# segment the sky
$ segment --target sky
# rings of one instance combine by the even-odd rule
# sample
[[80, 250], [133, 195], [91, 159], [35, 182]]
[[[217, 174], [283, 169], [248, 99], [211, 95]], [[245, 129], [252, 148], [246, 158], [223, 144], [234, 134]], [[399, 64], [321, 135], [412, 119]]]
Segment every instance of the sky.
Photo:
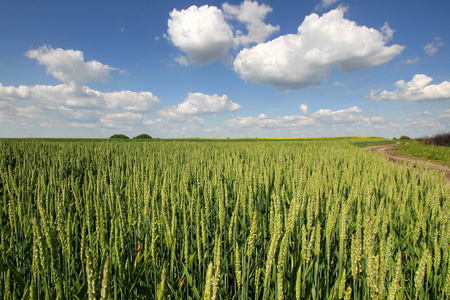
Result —
[[414, 138], [450, 131], [450, 0], [374, 1], [348, 0], [291, 0], [197, 1], [97, 0], [93, 1], [43, 0], [0, 0], [0, 138], [40, 137], [45, 138], [106, 138], [114, 134], [123, 134], [132, 137], [145, 133], [157, 138], [219, 138], [365, 136], [398, 137], [405, 135]]

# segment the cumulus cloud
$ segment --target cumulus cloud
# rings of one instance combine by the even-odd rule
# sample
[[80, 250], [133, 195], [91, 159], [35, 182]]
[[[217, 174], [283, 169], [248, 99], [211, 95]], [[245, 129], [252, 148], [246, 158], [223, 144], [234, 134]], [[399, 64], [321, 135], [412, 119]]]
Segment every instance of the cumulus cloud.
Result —
[[226, 112], [233, 112], [238, 110], [242, 107], [238, 104], [229, 100], [227, 95], [219, 96], [217, 94], [211, 95], [207, 95], [200, 93], [189, 93], [184, 102], [174, 106], [164, 108], [157, 113], [169, 119], [182, 121], [189, 120], [201, 121], [199, 115], [223, 113]]
[[414, 101], [441, 100], [450, 99], [450, 81], [445, 81], [439, 84], [430, 84], [434, 79], [423, 74], [418, 74], [413, 77], [411, 81], [407, 82], [400, 80], [395, 83], [397, 89], [394, 91], [387, 91], [385, 90], [381, 92], [374, 90], [371, 91], [370, 98], [377, 101], [385, 100], [398, 101], [400, 100], [405, 101]]
[[106, 103], [108, 108], [119, 108], [124, 110], [133, 111], [143, 111], [147, 112], [154, 111], [159, 105], [160, 100], [150, 92], [143, 92], [121, 91], [115, 91], [117, 92], [102, 93], [103, 98]]
[[[371, 127], [384, 122], [383, 117], [367, 117], [363, 115], [363, 111], [357, 107], [351, 107], [351, 108], [334, 111], [330, 109], [321, 109], [308, 116], [304, 114], [300, 116], [298, 115], [270, 118], [263, 114], [258, 117], [239, 117], [225, 121], [224, 125], [227, 127], [236, 128], [256, 128], [263, 129], [286, 130], [297, 130], [302, 127], [313, 126], [316, 128], [326, 127], [341, 126], [351, 127], [356, 126]], [[303, 114], [307, 109], [305, 104], [301, 109]]]
[[[27, 52], [26, 56], [30, 58], [36, 58], [40, 64], [45, 65], [48, 73], [65, 82], [57, 85], [11, 86], [5, 86], [0, 83], [0, 119], [2, 124], [8, 124], [2, 132], [12, 136], [17, 136], [13, 128], [20, 128], [21, 134], [44, 137], [57, 135], [66, 136], [68, 128], [78, 128], [75, 133], [85, 137], [85, 133], [91, 136], [98, 136], [99, 132], [109, 134], [144, 126], [145, 116], [141, 113], [149, 113], [158, 109], [160, 100], [150, 92], [135, 92], [126, 90], [110, 92], [102, 92], [80, 84], [85, 81], [107, 80], [109, 76], [108, 71], [114, 69], [95, 61], [85, 62], [81, 51], [57, 49], [45, 46]], [[97, 131], [90, 131], [91, 128], [97, 128]]]
[[[239, 5], [232, 5], [228, 3], [223, 4], [221, 9], [217, 7], [205, 5], [200, 7], [194, 5], [186, 9], [180, 10], [174, 9], [170, 14], [170, 18], [168, 21], [168, 31], [165, 37], [187, 55], [185, 56], [179, 56], [174, 60], [182, 65], [188, 65], [189, 63], [202, 64], [207, 64], [217, 60], [221, 60], [226, 63], [230, 63], [234, 59], [229, 53], [231, 49], [236, 49], [240, 44], [245, 45], [264, 42], [271, 34], [279, 30], [279, 26], [264, 23], [267, 14], [272, 12], [272, 8], [265, 4], [260, 4], [256, 1], [246, 0]], [[227, 21], [237, 21], [244, 24], [247, 32], [238, 29], [233, 32], [234, 28]]]
[[381, 28], [381, 32], [383, 33], [384, 39], [386, 42], [391, 40], [393, 39], [393, 35], [395, 31], [396, 30], [391, 29], [388, 23], [389, 22], [385, 22], [385, 23]]
[[382, 121], [382, 118], [380, 117], [365, 118], [361, 115], [363, 111], [356, 106], [346, 109], [334, 111], [330, 109], [320, 109], [319, 111], [315, 112], [311, 115], [311, 118], [315, 119], [322, 122], [341, 123], [352, 123], [364, 121], [367, 122], [371, 121], [373, 122]]
[[305, 104], [301, 104], [300, 106], [300, 110], [304, 116], [308, 115], [308, 106]]
[[281, 36], [269, 42], [258, 44], [252, 48], [244, 49], [238, 54], [234, 62], [234, 70], [245, 80], [261, 84], [267, 84], [274, 87], [285, 90], [301, 89], [312, 85], [318, 85], [331, 74], [332, 68], [337, 67], [342, 72], [349, 72], [386, 63], [402, 52], [405, 47], [400, 45], [386, 46], [386, 41], [393, 37], [391, 30], [386, 23], [382, 32], [375, 29], [361, 26], [350, 20], [344, 18], [346, 7], [340, 7], [320, 16], [313, 14], [305, 17], [304, 21], [298, 28], [298, 33]]
[[65, 83], [76, 83], [91, 82], [100, 80], [105, 81], [110, 80], [109, 70], [118, 70], [94, 60], [85, 62], [83, 52], [76, 50], [67, 50], [59, 48], [54, 49], [50, 46], [43, 46], [26, 52], [26, 56], [29, 58], [36, 59], [40, 64], [45, 66], [48, 73]]
[[109, 70], [115, 70], [115, 69], [96, 61], [84, 62], [83, 51], [69, 50], [65, 50], [60, 48], [54, 49], [51, 47], [44, 46], [37, 49], [31, 50], [26, 53], [26, 57], [38, 59], [38, 63], [46, 66], [48, 72], [65, 83], [57, 85], [39, 85], [31, 86], [21, 85], [17, 87], [13, 86], [3, 86], [0, 82], [0, 102], [6, 102], [21, 109], [24, 107], [38, 107], [43, 110], [57, 110], [63, 113], [68, 110], [75, 109], [89, 110], [102, 109], [119, 109], [127, 111], [139, 111], [148, 112], [156, 110], [158, 108], [160, 100], [150, 92], [144, 92], [120, 91], [104, 93], [79, 84], [82, 82], [88, 81], [105, 80], [109, 79]]
[[424, 48], [425, 53], [432, 56], [433, 55], [442, 47], [445, 45], [445, 44], [442, 38], [440, 37], [436, 37], [433, 41], [433, 42], [427, 44]]
[[441, 132], [448, 131], [447, 127], [444, 119], [430, 121], [421, 119], [407, 119], [404, 123], [391, 122], [389, 125], [390, 129], [393, 130], [399, 134], [411, 136], [415, 137], [426, 136], [430, 134], [430, 132]]
[[205, 64], [210, 63], [217, 59], [226, 60], [228, 56], [228, 52], [230, 48], [234, 48], [238, 46], [238, 42], [234, 37], [231, 27], [225, 20], [222, 10], [214, 6], [203, 5], [201, 8], [194, 5], [187, 9], [179, 11], [175, 8], [170, 14], [170, 18], [168, 21], [168, 38], [172, 43], [183, 51], [191, 62], [199, 64]]
[[[96, 132], [85, 132], [96, 137], [101, 132], [116, 133], [122, 131], [130, 131], [134, 128], [144, 126], [145, 118], [141, 112], [147, 112], [149, 108], [148, 98], [150, 95], [126, 91], [109, 93], [102, 93], [85, 87], [81, 90], [65, 84], [56, 86], [37, 86], [27, 87], [29, 91], [26, 97], [11, 97], [11, 95], [17, 94], [13, 87], [6, 87], [0, 86], [0, 118], [2, 123], [7, 122], [16, 128], [21, 126], [29, 131], [31, 136], [45, 136], [47, 131], [51, 136], [58, 134], [66, 136], [68, 128], [77, 128], [77, 133], [85, 129], [96, 128]], [[139, 103], [138, 110], [133, 100], [121, 101], [128, 96], [138, 99], [143, 98], [143, 103]], [[150, 102], [151, 110], [158, 106], [153, 95]], [[8, 97], [4, 97], [6, 89]], [[120, 113], [111, 113], [117, 111]]]
[[222, 8], [228, 18], [235, 18], [240, 22], [245, 23], [248, 32], [246, 36], [242, 31], [236, 31], [236, 37], [240, 43], [246, 45], [252, 43], [259, 43], [263, 42], [273, 33], [279, 30], [280, 26], [274, 26], [270, 24], [266, 24], [263, 22], [268, 13], [272, 12], [272, 8], [265, 4], [259, 5], [257, 1], [246, 0], [239, 5], [231, 5], [227, 3], [222, 4]]
[[[96, 122], [102, 114], [99, 110], [91, 109], [74, 109], [69, 107], [61, 106], [57, 106], [53, 111], [56, 119], [58, 117], [68, 122], [73, 123], [87, 124], [88, 123]], [[46, 116], [46, 111], [41, 108], [41, 114]], [[48, 107], [47, 110], [48, 113]]]
[[3, 86], [0, 82], [0, 101], [10, 101], [11, 103], [20, 105], [29, 104], [37, 105], [43, 108], [53, 109], [57, 107], [62, 107], [96, 109], [121, 109], [131, 111], [153, 111], [158, 108], [160, 100], [150, 92], [139, 92], [123, 91], [103, 93], [85, 86], [79, 86], [72, 84], [62, 84], [54, 86], [49, 85], [21, 86], [17, 87], [11, 86]]
[[[0, 101], [9, 101], [13, 104], [23, 104], [36, 105], [52, 109], [62, 105], [67, 105], [71, 106], [71, 103], [78, 102], [80, 107], [100, 107], [99, 99], [91, 97], [85, 94], [85, 97], [81, 95], [85, 93], [73, 84], [62, 84], [53, 86], [49, 85], [42, 85], [28, 86], [22, 85], [18, 87], [10, 86], [3, 86], [0, 82]], [[85, 101], [80, 101], [83, 97]]]
[[187, 123], [174, 122], [173, 120], [169, 120], [165, 118], [156, 118], [158, 119], [148, 120], [143, 122], [147, 129], [151, 132], [157, 132], [161, 134], [165, 137], [178, 137], [182, 136], [187, 137], [199, 137], [199, 135], [206, 130], [204, 126], [202, 121], [193, 121], [187, 120]]
[[423, 111], [425, 112], [416, 113], [412, 113], [408, 114], [411, 116], [420, 116], [433, 115], [433, 113], [427, 110]]
[[238, 117], [224, 122], [224, 126], [235, 128], [242, 128], [253, 127], [275, 129], [279, 129], [314, 125], [314, 120], [304, 116], [298, 116], [298, 115], [273, 118], [269, 118], [265, 115], [261, 116], [257, 117]]
[[133, 125], [139, 125], [142, 121], [143, 117], [142, 114], [141, 114], [126, 112], [127, 113], [105, 114], [100, 118], [100, 123], [107, 127], [114, 128], [123, 128], [125, 127], [127, 131], [131, 131]]

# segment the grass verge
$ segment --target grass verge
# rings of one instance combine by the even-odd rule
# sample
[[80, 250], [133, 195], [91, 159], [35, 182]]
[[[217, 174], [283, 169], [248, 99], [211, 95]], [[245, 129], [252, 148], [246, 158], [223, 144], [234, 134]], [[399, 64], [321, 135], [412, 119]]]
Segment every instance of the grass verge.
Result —
[[355, 146], [362, 148], [363, 148], [371, 146], [382, 145], [393, 144], [397, 143], [397, 140], [391, 140], [391, 139], [372, 137], [374, 138], [368, 138], [365, 140], [356, 140], [349, 142]]
[[404, 144], [398, 145], [393, 148], [394, 151], [401, 154], [417, 157], [421, 158], [428, 159], [434, 162], [438, 162], [447, 166], [450, 167], [450, 147], [442, 146], [427, 145], [421, 144], [417, 142], [413, 142], [409, 144]]

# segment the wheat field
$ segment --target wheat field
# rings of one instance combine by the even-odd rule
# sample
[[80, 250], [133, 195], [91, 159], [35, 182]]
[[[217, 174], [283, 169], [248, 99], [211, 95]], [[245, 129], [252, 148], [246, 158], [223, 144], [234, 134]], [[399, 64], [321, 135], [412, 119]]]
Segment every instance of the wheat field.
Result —
[[450, 295], [449, 255], [450, 251], [450, 189], [444, 176], [425, 169], [424, 165], [391, 165], [387, 159], [354, 146], [359, 141], [334, 139], [330, 140], [188, 141], [128, 141], [0, 140], [0, 214], [1, 218], [0, 295], [3, 299], [448, 299]]

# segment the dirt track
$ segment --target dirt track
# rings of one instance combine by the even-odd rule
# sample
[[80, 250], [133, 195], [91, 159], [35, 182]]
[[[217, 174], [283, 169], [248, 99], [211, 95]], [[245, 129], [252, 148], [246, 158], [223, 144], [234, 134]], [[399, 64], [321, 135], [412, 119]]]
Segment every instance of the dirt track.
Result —
[[[422, 159], [406, 156], [393, 152], [392, 149], [394, 145], [380, 145], [378, 146], [372, 146], [364, 148], [364, 149], [372, 151], [383, 155], [388, 157], [390, 162], [406, 162], [415, 164]], [[444, 172], [448, 182], [450, 182], [450, 168], [446, 166], [436, 163], [429, 162], [427, 167], [435, 169], [439, 171]]]

